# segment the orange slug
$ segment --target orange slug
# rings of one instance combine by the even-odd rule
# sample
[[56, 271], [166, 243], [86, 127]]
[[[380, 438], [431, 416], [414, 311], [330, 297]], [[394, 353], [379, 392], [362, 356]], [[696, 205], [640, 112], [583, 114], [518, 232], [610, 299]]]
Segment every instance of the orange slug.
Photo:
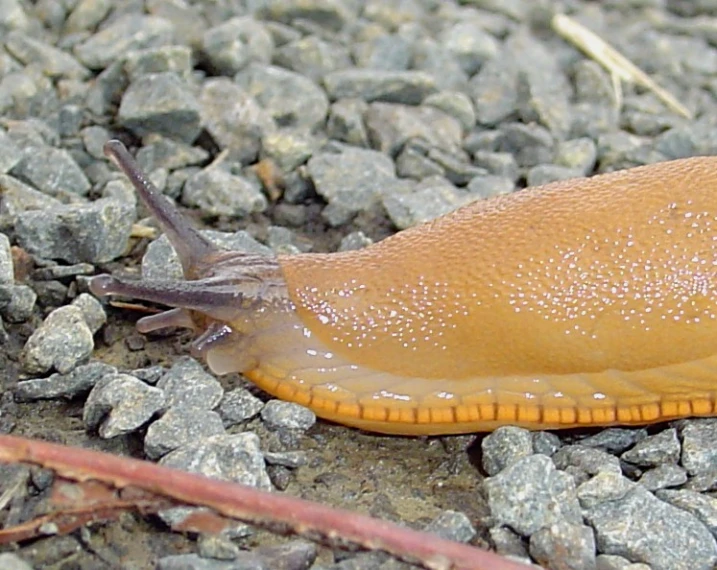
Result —
[[162, 303], [175, 309], [139, 320], [141, 333], [175, 325], [204, 330], [192, 347], [216, 374], [240, 372], [271, 395], [305, 405], [322, 418], [376, 432], [403, 434], [441, 434], [485, 431], [506, 423], [541, 429], [594, 425], [631, 424], [717, 413], [717, 156], [676, 160], [583, 179], [564, 181], [476, 202], [426, 224], [404, 231], [360, 251], [273, 257], [216, 249], [184, 220], [176, 208], [149, 183], [120, 142], [109, 141], [105, 152], [122, 168], [177, 250], [184, 271], [185, 281], [123, 281], [107, 275], [96, 276], [89, 287], [97, 295], [117, 294]]

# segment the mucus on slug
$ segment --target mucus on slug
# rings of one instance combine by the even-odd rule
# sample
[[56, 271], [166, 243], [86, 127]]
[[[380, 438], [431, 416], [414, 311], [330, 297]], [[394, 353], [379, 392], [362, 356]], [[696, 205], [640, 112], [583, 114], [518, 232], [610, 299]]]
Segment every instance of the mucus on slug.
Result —
[[705, 182], [717, 171], [717, 158], [686, 159], [591, 178], [558, 183], [468, 205], [458, 211], [355, 252], [272, 257], [218, 249], [187, 224], [175, 207], [151, 186], [120, 142], [110, 141], [105, 152], [123, 169], [177, 251], [186, 281], [123, 281], [106, 275], [93, 278], [90, 289], [97, 295], [118, 294], [165, 304], [174, 309], [138, 321], [141, 333], [169, 326], [188, 326], [201, 331], [192, 348], [217, 373], [240, 372], [270, 394], [306, 405], [323, 418], [374, 431], [403, 434], [465, 433], [509, 423], [535, 428], [644, 423], [671, 418], [716, 413], [717, 362], [714, 345], [717, 322], [717, 274], [710, 272], [717, 239], [717, 207]]

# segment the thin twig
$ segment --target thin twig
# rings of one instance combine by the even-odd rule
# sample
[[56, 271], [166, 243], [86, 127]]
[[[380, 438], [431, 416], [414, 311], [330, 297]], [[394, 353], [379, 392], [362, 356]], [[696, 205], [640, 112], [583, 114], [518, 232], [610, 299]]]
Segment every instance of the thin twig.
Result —
[[272, 530], [287, 529], [298, 535], [330, 544], [338, 541], [368, 549], [385, 551], [404, 560], [419, 564], [430, 570], [526, 570], [526, 566], [486, 551], [443, 539], [429, 533], [416, 531], [382, 520], [284, 495], [266, 492], [244, 485], [216, 480], [143, 461], [7, 435], [0, 435], [0, 462], [13, 463], [29, 463], [51, 469], [64, 478], [82, 482], [93, 480], [108, 484], [118, 489], [137, 488], [184, 504], [207, 507], [224, 516]]
[[552, 17], [552, 28], [565, 39], [575, 45], [603, 66], [612, 74], [625, 81], [634, 82], [651, 91], [670, 109], [688, 119], [692, 118], [692, 113], [672, 95], [660, 86], [645, 73], [614, 48], [596, 34], [565, 14], [558, 13]]

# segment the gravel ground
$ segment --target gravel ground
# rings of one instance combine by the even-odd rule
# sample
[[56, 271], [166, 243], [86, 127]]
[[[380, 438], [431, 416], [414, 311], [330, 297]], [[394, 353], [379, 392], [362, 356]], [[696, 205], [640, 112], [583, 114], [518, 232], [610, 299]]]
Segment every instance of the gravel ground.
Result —
[[[253, 0], [123, 0], [0, 0], [0, 359], [0, 430], [139, 457], [361, 511], [557, 568], [596, 570], [709, 570], [717, 564], [717, 420], [682, 421], [647, 428], [533, 433], [507, 426], [486, 437], [389, 438], [326, 424], [298, 405], [269, 400], [237, 376], [216, 379], [187, 354], [188, 335], [145, 338], [134, 332], [135, 313], [102, 304], [87, 293], [87, 277], [106, 270], [125, 274], [177, 275], [178, 267], [165, 240], [139, 239], [133, 225], [144, 217], [127, 182], [105, 161], [100, 148], [110, 136], [131, 144], [154, 182], [215, 240], [231, 247], [284, 253], [358, 248], [474, 200], [550, 181], [692, 155], [717, 154], [717, 0], [539, 0]], [[1, 568], [396, 569], [408, 566], [376, 553], [342, 554], [238, 526], [219, 538], [181, 536], [167, 532], [165, 523], [185, 514], [174, 510], [154, 519], [128, 516], [116, 523], [92, 526], [67, 537], [50, 537], [0, 553]], [[624, 83], [619, 107], [610, 74], [550, 30], [555, 12], [565, 12], [607, 40], [686, 106], [696, 118], [682, 117], [646, 90]], [[28, 495], [42, 498], [49, 481], [33, 471]], [[26, 472], [5, 466], [0, 469], [0, 491]]]

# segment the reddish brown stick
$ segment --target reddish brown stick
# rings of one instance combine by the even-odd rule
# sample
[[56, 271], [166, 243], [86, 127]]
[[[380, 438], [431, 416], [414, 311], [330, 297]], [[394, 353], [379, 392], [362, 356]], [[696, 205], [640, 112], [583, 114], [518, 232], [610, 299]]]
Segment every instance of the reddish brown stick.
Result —
[[208, 507], [225, 516], [267, 528], [285, 527], [299, 535], [352, 544], [372, 550], [381, 550], [408, 561], [417, 562], [431, 570], [526, 570], [526, 566], [508, 560], [493, 553], [443, 539], [431, 534], [412, 530], [395, 524], [344, 510], [332, 508], [297, 498], [261, 491], [249, 486], [216, 480], [138, 460], [12, 436], [0, 435], [0, 461], [7, 463], [21, 462], [39, 465], [56, 471], [60, 476], [78, 481], [99, 480], [121, 489], [131, 486], [155, 493], [187, 504]]

